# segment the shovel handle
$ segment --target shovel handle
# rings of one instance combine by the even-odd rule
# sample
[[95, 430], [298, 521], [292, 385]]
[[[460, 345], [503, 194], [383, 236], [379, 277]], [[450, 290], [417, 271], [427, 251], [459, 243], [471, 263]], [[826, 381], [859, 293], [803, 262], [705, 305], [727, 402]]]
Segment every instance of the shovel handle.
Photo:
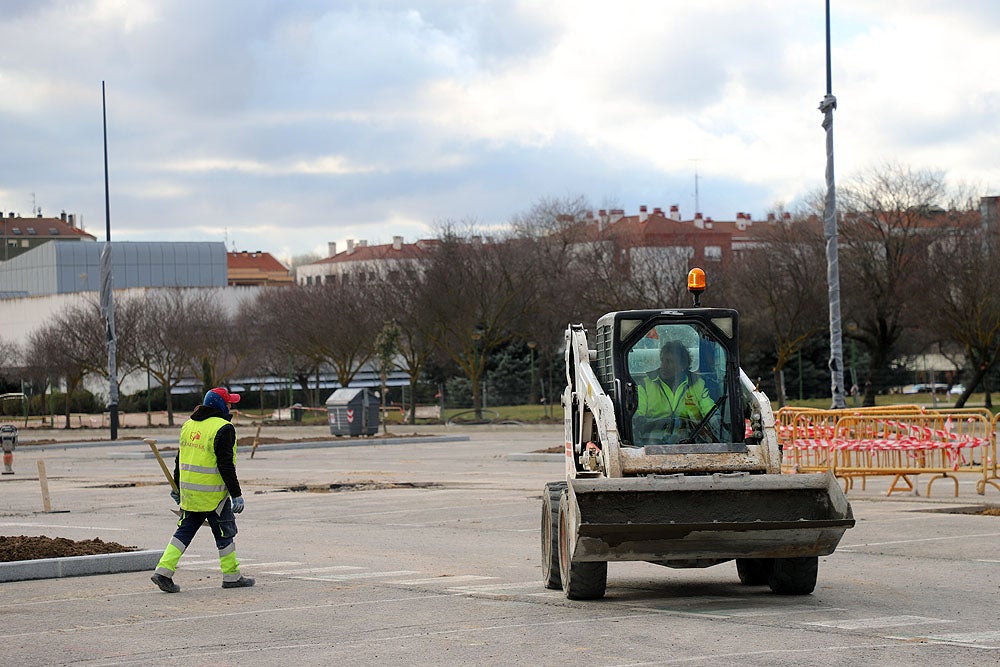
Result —
[[143, 440], [152, 450], [164, 474], [168, 480], [173, 491], [178, 493], [178, 488], [174, 480], [173, 476], [169, 471], [157, 447], [157, 443], [155, 439], [144, 438]]

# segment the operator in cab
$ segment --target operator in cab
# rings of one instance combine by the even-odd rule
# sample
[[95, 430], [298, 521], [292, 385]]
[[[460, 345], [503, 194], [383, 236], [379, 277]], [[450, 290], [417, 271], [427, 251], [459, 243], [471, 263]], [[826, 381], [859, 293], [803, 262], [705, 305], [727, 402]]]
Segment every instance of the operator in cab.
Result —
[[[637, 408], [634, 414], [633, 425], [637, 441], [647, 444], [664, 443], [676, 443], [691, 435], [697, 425], [712, 412], [715, 403], [703, 379], [690, 370], [690, 354], [684, 344], [676, 340], [667, 340], [659, 349], [659, 369], [643, 377], [637, 387]], [[714, 429], [705, 427], [700, 432], [709, 436]]]

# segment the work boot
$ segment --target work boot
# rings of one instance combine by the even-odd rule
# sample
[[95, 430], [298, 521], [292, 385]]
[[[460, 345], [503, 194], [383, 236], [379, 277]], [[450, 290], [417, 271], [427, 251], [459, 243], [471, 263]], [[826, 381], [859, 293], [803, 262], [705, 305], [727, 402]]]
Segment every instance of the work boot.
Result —
[[255, 580], [250, 577], [241, 576], [238, 580], [232, 581], [222, 581], [222, 588], [232, 588], [251, 587], [255, 585]]
[[172, 578], [157, 573], [152, 575], [151, 579], [160, 589], [162, 591], [166, 593], [176, 593], [180, 591], [180, 587], [173, 582]]

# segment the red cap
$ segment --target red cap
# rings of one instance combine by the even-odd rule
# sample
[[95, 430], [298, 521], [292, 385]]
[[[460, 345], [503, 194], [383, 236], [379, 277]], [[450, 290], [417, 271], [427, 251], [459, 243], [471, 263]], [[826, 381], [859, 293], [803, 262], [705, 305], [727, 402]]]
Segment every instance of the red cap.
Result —
[[241, 398], [239, 394], [231, 393], [226, 389], [222, 387], [218, 387], [210, 390], [211, 392], [220, 396], [224, 402], [231, 404], [239, 403]]

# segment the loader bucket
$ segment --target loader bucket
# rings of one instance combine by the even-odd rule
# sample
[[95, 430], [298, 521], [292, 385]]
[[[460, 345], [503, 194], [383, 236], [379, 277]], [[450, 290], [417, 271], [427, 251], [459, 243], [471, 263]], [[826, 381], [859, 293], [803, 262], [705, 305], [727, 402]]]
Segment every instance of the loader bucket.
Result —
[[736, 473], [695, 476], [676, 475], [627, 478], [576, 479], [569, 481], [570, 526], [574, 526], [571, 550], [571, 561], [645, 561], [722, 560], [736, 558], [777, 558], [828, 555], [833, 552], [846, 530], [854, 525], [853, 512], [835, 477], [831, 473], [789, 475]]

